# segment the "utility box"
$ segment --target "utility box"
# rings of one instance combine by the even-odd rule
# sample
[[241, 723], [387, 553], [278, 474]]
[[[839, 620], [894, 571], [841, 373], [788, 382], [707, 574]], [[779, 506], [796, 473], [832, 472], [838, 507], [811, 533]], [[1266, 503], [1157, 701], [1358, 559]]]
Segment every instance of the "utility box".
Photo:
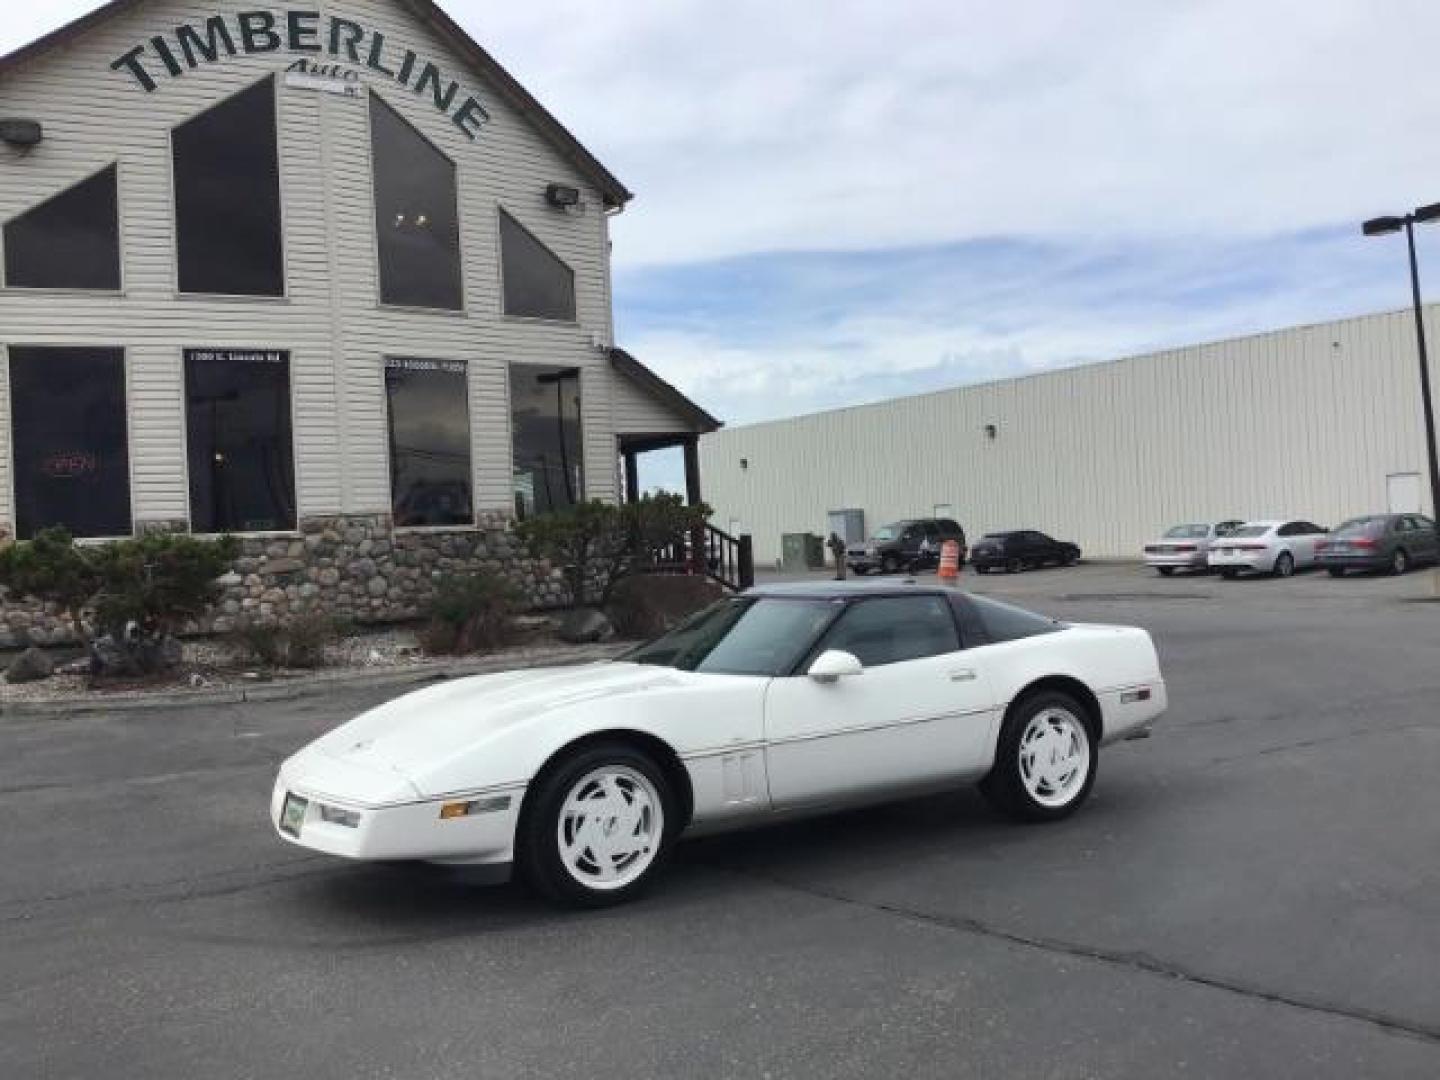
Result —
[[782, 535], [782, 568], [787, 571], [823, 568], [824, 564], [824, 548], [822, 538], [812, 533], [791, 533]]

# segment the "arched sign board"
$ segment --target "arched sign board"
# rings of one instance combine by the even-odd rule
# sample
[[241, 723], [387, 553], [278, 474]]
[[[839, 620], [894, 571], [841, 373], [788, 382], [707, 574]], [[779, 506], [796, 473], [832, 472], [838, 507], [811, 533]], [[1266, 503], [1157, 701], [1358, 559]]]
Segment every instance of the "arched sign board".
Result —
[[111, 62], [111, 69], [129, 76], [148, 93], [157, 91], [161, 78], [177, 78], [203, 64], [217, 63], [227, 56], [279, 53], [298, 54], [284, 71], [287, 86], [357, 96], [364, 79], [384, 78], [428, 100], [473, 142], [490, 115], [475, 95], [462, 92], [459, 82], [447, 78], [437, 65], [411, 49], [389, 43], [383, 34], [353, 21], [312, 10], [252, 10], [230, 16], [217, 15], [176, 27], [169, 34], [156, 34]]

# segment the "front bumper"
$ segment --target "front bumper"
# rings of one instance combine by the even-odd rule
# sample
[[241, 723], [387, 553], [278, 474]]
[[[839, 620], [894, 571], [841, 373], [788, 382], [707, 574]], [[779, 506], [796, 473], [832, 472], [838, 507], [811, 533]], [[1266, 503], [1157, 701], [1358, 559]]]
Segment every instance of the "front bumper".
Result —
[[[316, 790], [282, 768], [272, 793], [269, 816], [277, 835], [288, 844], [353, 860], [417, 860], [456, 864], [495, 864], [512, 862], [515, 833], [526, 785], [519, 785], [434, 799], [375, 806]], [[444, 804], [482, 799], [495, 810], [442, 820], [439, 812]], [[281, 828], [287, 798], [293, 795], [307, 802], [296, 834]], [[358, 823], [352, 827], [323, 819], [322, 806], [358, 815]]]

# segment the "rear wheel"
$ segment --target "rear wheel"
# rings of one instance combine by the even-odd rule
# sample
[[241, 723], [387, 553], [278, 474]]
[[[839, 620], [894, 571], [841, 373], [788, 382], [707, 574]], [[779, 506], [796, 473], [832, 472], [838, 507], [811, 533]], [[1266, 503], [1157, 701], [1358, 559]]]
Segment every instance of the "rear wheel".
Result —
[[893, 574], [899, 571], [900, 567], [898, 559], [893, 555], [885, 555], [882, 560], [881, 567], [882, 572], [888, 574]]
[[646, 888], [663, 859], [676, 822], [673, 794], [662, 770], [649, 756], [620, 742], [585, 748], [562, 760], [538, 780], [527, 803], [517, 834], [516, 864], [523, 881], [549, 899], [572, 906], [603, 907], [629, 900]]
[[1001, 730], [994, 768], [981, 784], [982, 793], [1000, 810], [1020, 820], [1038, 822], [1059, 820], [1071, 814], [1084, 801], [1093, 786], [1098, 764], [1097, 742], [1083, 706], [1070, 695], [1059, 691], [1045, 691], [1024, 697], [1013, 706]]
[[1156, 568], [1160, 575], [1166, 577], [1172, 576], [1174, 572], [1174, 567], [1162, 566]]
[[1017, 557], [1013, 557], [1006, 560], [1005, 567], [1006, 572], [1012, 574], [1018, 573], [1022, 571], [1024, 567], [1022, 560]]
[[1392, 555], [1390, 563], [1390, 572], [1394, 575], [1402, 575], [1408, 571], [1409, 567], [1409, 558], [1407, 552], [1402, 548], [1397, 548]]
[[1341, 578], [1345, 576], [1345, 569], [1342, 567], [1329, 567], [1328, 570], [1329, 575], [1333, 578]]
[[1221, 569], [1221, 575], [1224, 580], [1235, 580], [1238, 576], [1238, 570], [1230, 568]]
[[1288, 552], [1282, 552], [1277, 558], [1274, 564], [1273, 571], [1276, 576], [1282, 578], [1287, 578], [1293, 575], [1295, 568], [1293, 556]]

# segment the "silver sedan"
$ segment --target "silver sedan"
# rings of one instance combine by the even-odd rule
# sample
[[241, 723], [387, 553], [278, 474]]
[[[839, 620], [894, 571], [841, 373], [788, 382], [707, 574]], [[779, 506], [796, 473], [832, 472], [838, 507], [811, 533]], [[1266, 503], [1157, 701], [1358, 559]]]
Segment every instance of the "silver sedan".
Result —
[[1144, 545], [1144, 561], [1146, 565], [1155, 568], [1161, 575], [1168, 576], [1178, 569], [1208, 572], [1208, 554], [1216, 540], [1230, 535], [1244, 523], [1239, 520], [1228, 520], [1213, 524], [1197, 523], [1177, 525], [1169, 529], [1157, 540]]

